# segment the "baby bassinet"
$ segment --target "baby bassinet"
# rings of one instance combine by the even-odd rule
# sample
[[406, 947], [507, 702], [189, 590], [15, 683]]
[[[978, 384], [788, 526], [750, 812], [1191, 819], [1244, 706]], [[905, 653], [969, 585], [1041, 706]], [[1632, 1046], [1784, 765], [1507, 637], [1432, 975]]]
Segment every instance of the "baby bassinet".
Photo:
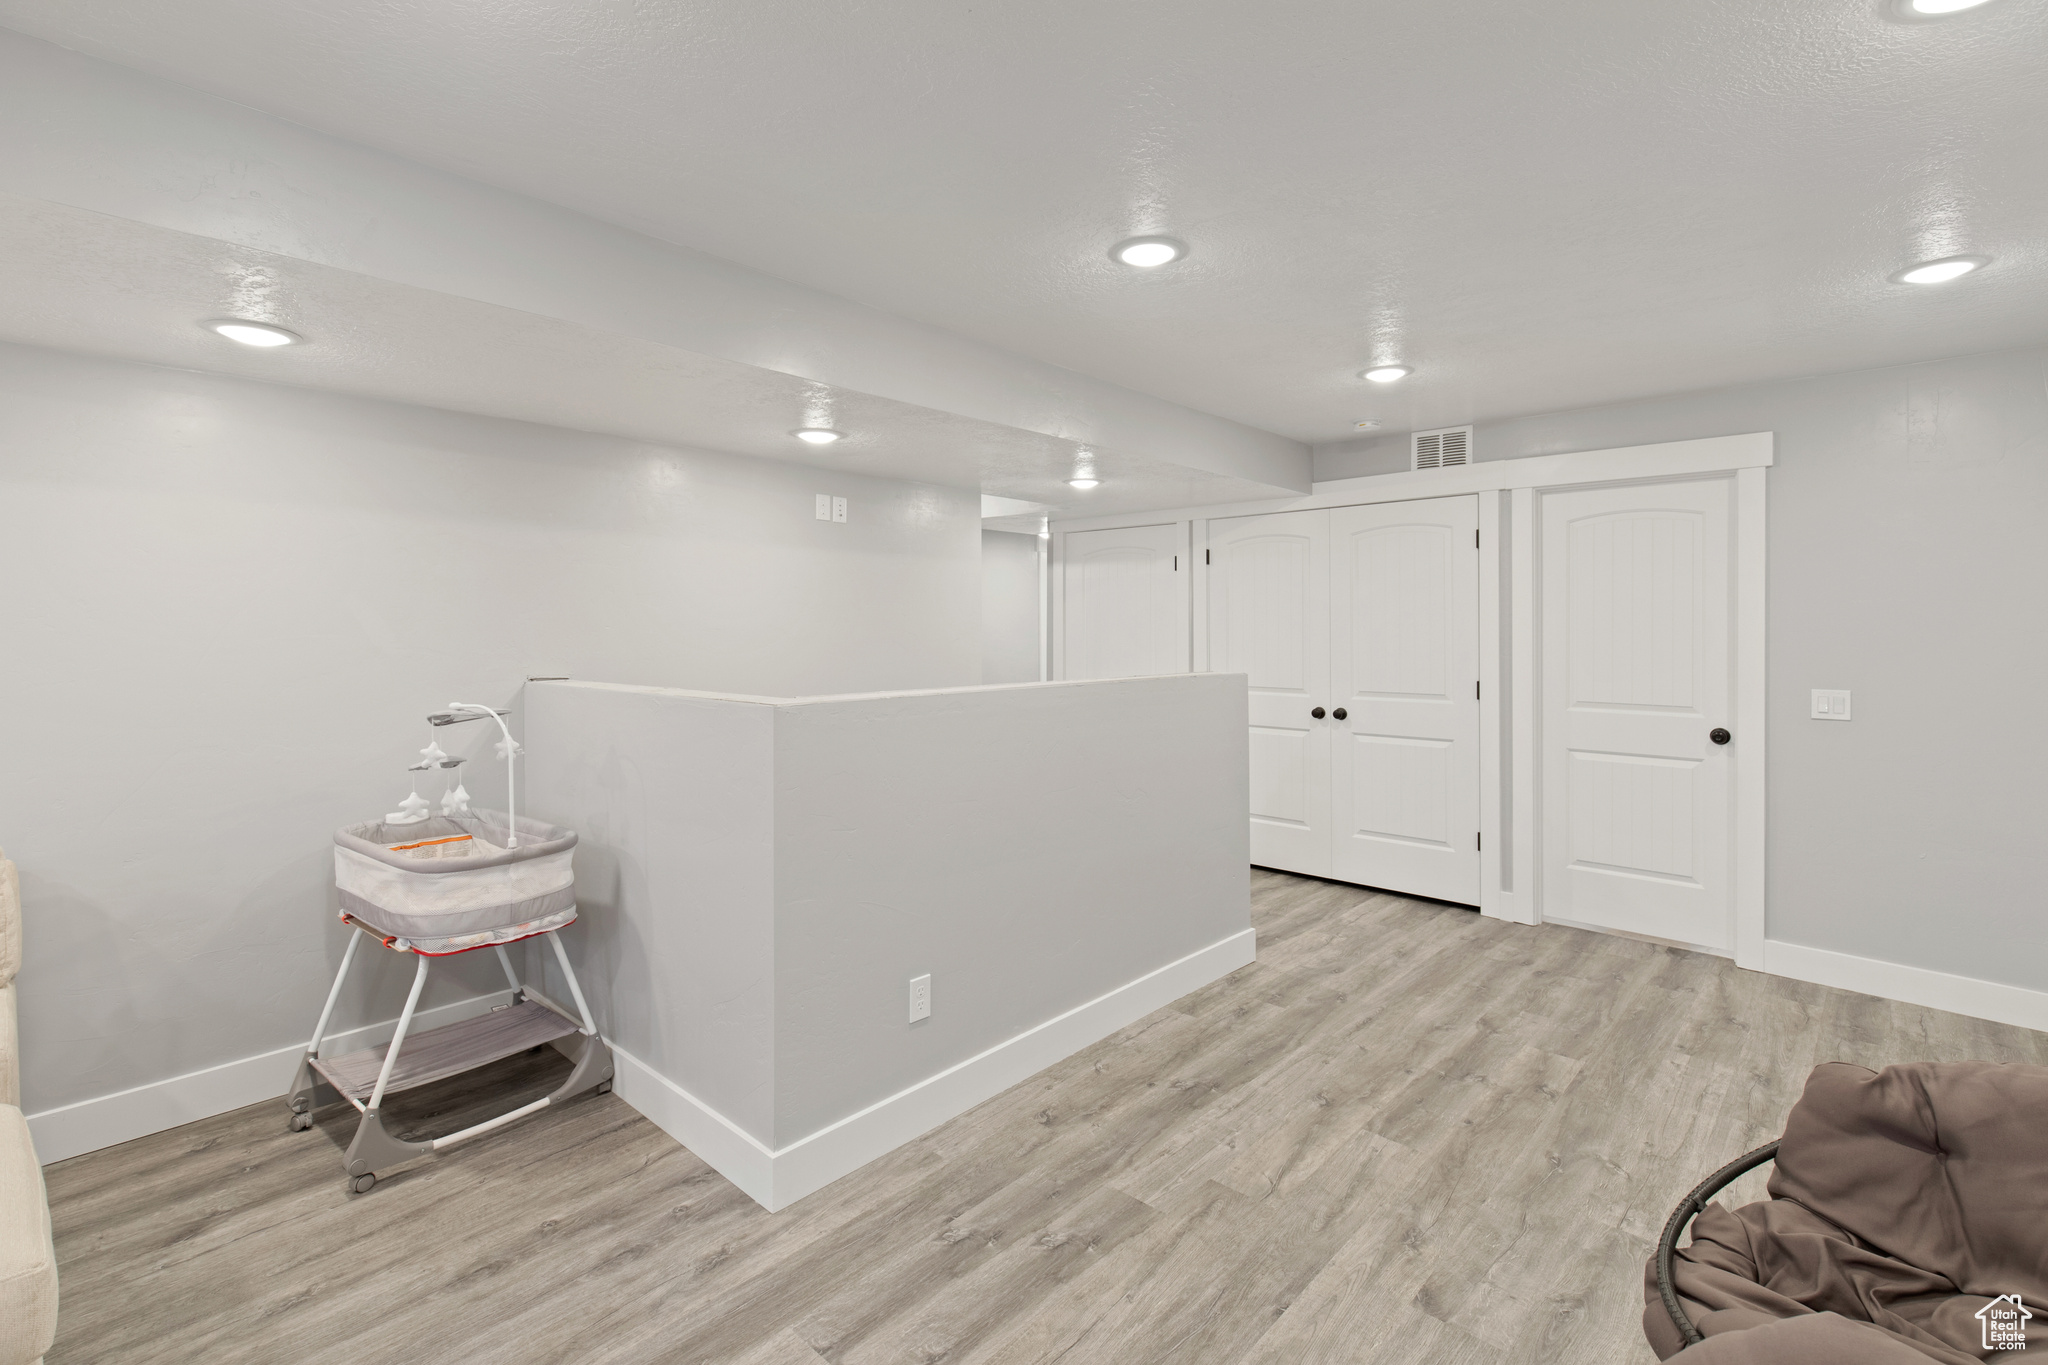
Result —
[[[314, 1105], [339, 1097], [361, 1112], [361, 1121], [344, 1157], [351, 1192], [364, 1193], [374, 1186], [379, 1170], [438, 1151], [590, 1090], [609, 1091], [614, 1067], [557, 933], [577, 918], [572, 860], [577, 837], [571, 830], [491, 811], [464, 811], [410, 822], [373, 821], [342, 828], [334, 835], [336, 879], [342, 918], [354, 931], [289, 1097], [293, 1130], [310, 1129]], [[405, 1140], [386, 1132], [381, 1107], [386, 1095], [437, 1081], [552, 1042], [574, 1060], [570, 1076], [548, 1096], [481, 1123], [432, 1140]], [[321, 1056], [325, 1032], [358, 948], [367, 936], [417, 959], [414, 981], [390, 1043], [331, 1057]], [[493, 948], [513, 994], [509, 1005], [407, 1038], [432, 959]], [[506, 945], [545, 935], [564, 974], [575, 1008], [573, 1013], [520, 980]]]

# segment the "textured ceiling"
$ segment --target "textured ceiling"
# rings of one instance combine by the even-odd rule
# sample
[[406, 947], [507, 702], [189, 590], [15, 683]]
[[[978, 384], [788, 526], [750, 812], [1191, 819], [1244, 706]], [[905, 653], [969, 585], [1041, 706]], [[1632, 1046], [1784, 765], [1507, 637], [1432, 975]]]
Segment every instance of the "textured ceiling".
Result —
[[[1073, 513], [1107, 512], [1271, 496], [1272, 487], [1099, 450], [1091, 460], [1105, 482], [1087, 493], [1065, 486], [1075, 459], [1072, 442], [808, 381], [787, 374], [84, 210], [0, 194], [0, 340], [602, 432], [661, 444], [706, 448], [876, 476], [987, 490], [1024, 508], [1052, 504]], [[266, 351], [234, 345], [197, 326], [199, 318], [253, 314], [272, 318], [312, 339], [311, 344]], [[801, 445], [787, 433], [804, 425], [836, 425], [850, 434], [826, 450]]]
[[[1311, 0], [1265, 5], [1177, 0], [892, 3], [444, 0], [0, 0], [1, 23], [400, 154], [514, 189], [1146, 392], [1303, 440], [1340, 440], [1369, 417], [1397, 430], [2048, 340], [2048, 4], [2002, 0], [1938, 21], [1902, 21], [1880, 0], [1510, 3]], [[1981, 275], [1941, 289], [1892, 286], [1884, 277], [1910, 261], [1968, 250], [1997, 258]], [[1149, 274], [1110, 265], [1104, 250], [1122, 236], [1159, 231], [1192, 244], [1187, 262]], [[1380, 390], [1353, 377], [1363, 363], [1398, 359], [1418, 370], [1407, 383]]]

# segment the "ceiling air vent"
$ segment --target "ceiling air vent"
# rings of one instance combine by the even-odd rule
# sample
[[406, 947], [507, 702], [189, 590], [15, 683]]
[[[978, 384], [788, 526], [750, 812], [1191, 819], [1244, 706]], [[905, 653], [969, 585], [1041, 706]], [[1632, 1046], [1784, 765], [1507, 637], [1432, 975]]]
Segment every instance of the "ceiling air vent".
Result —
[[1412, 468], [1418, 470], [1466, 465], [1470, 463], [1473, 426], [1462, 426], [1414, 433], [1412, 437]]

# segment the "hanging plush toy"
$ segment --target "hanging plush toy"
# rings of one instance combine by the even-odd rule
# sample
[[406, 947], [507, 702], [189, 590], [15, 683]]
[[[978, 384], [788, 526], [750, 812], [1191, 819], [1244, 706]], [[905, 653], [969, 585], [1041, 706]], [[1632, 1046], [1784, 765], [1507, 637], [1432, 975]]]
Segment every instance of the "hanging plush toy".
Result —
[[452, 773], [453, 785], [445, 787], [440, 802], [440, 812], [444, 816], [469, 813], [470, 807], [470, 797], [461, 781], [459, 768], [466, 760], [458, 756], [442, 759], [440, 765], [443, 770]]

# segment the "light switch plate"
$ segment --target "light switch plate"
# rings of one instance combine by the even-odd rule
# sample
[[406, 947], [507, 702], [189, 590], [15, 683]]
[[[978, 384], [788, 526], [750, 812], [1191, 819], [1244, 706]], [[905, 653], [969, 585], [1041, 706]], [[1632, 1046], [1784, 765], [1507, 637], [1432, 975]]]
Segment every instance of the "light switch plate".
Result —
[[1814, 689], [1811, 694], [1812, 703], [1811, 718], [1836, 721], [1849, 721], [1851, 717], [1851, 693], [1846, 690], [1834, 690]]
[[815, 500], [815, 516], [817, 520], [829, 521], [833, 520], [833, 499], [831, 495], [825, 494], [817, 494]]
[[928, 1018], [931, 1013], [931, 977], [929, 973], [912, 979], [909, 983], [909, 1001], [908, 1020], [913, 1023]]
[[831, 520], [837, 523], [843, 523], [847, 521], [848, 504], [846, 497], [833, 497], [831, 505]]

